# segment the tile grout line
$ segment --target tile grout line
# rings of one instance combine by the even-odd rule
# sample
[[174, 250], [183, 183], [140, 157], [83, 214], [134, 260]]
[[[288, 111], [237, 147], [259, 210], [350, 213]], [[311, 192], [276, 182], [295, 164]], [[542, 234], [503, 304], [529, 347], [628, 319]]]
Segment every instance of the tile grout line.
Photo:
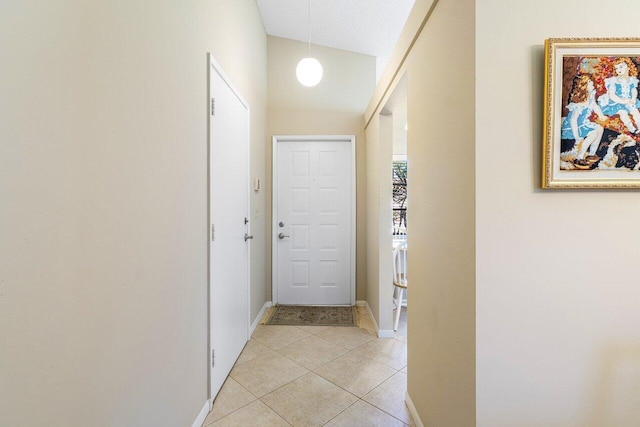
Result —
[[270, 407], [263, 402], [262, 402], [260, 398], [255, 398], [257, 399], [251, 402], [250, 402], [245, 405], [218, 419], [212, 423], [202, 426], [205, 427], [210, 426], [228, 417], [246, 407], [256, 402], [257, 401], [259, 401], [266, 406], [271, 410], [286, 423], [290, 426], [292, 426], [293, 425], [286, 420], [278, 413]]
[[[284, 418], [275, 408], [273, 408], [263, 401], [262, 398], [297, 380], [307, 374], [312, 373], [318, 376], [333, 385], [356, 397], [357, 400], [328, 421], [329, 422], [337, 416], [359, 401], [364, 399], [359, 396], [339, 385], [315, 371], [317, 369], [331, 362], [340, 357], [347, 355], [352, 351], [374, 340], [369, 340], [349, 350], [343, 346], [339, 346], [332, 342], [325, 340], [326, 341], [337, 346], [346, 351], [346, 352], [336, 356], [328, 361], [312, 369], [307, 368], [289, 357], [285, 354], [282, 354], [279, 350], [287, 347], [289, 345], [281, 347], [278, 349], [271, 349], [281, 356], [291, 361], [304, 369], [306, 369], [308, 372], [295, 378], [260, 397], [256, 397], [259, 400], [279, 415]], [[399, 372], [398, 369], [384, 365], [395, 371], [390, 376], [385, 378], [378, 384], [366, 393], [362, 397], [370, 392]], [[381, 363], [365, 355], [362, 356], [374, 362]], [[311, 337], [307, 337], [289, 344], [291, 345]], [[377, 408], [376, 406], [367, 402], [369, 404]], [[323, 339], [321, 336], [317, 338]]]
[[[258, 398], [262, 403], [275, 413], [288, 424], [291, 426], [293, 426], [293, 424], [291, 423], [281, 414], [274, 408], [270, 406], [267, 402], [262, 401], [262, 398]], [[283, 386], [279, 387], [278, 386], [278, 390], [280, 388]], [[267, 395], [270, 394], [269, 392]], [[276, 390], [273, 391], [276, 391], [277, 389]]]
[[[405, 422], [389, 412], [373, 403], [365, 399], [365, 397], [376, 389], [380, 387], [386, 382], [399, 373], [403, 373], [399, 370], [398, 371], [368, 392], [362, 397], [362, 400], [374, 407], [391, 416], [406, 425], [409, 426], [410, 424], [405, 423]], [[406, 407], [406, 402], [405, 404], [403, 399], [404, 406]], [[412, 419], [410, 413], [409, 414], [410, 419]]]
[[[276, 352], [282, 356], [289, 359], [290, 360], [311, 372], [317, 373], [313, 371], [313, 370], [333, 361], [334, 360], [349, 353], [349, 350], [347, 350], [343, 347], [338, 346], [333, 343], [329, 343], [335, 345], [341, 349], [346, 351], [330, 359], [326, 362], [318, 366], [313, 368], [313, 369], [305, 367], [285, 354], [283, 354], [278, 351]], [[321, 339], [323, 338], [319, 337], [317, 337]]]
[[309, 370], [332, 384], [353, 395], [359, 399], [362, 400], [364, 396], [372, 391], [386, 381], [399, 372], [397, 370], [388, 377], [384, 379], [378, 384], [368, 391], [361, 397], [346, 389], [342, 386], [333, 382], [333, 381], [328, 378], [324, 377], [323, 375], [313, 370]]
[[[368, 401], [363, 398], [367, 395], [365, 395], [361, 400], [383, 412], [404, 424], [404, 425], [408, 426], [411, 424], [408, 424], [394, 415], [390, 413], [384, 409], [379, 407], [373, 403]], [[382, 385], [381, 383], [379, 386]], [[411, 417], [410, 413], [409, 416]], [[406, 408], [406, 403], [405, 406]]]
[[[289, 360], [297, 365], [301, 368], [308, 371], [292, 379], [286, 383], [279, 386], [273, 390], [270, 391], [261, 396], [258, 396], [254, 393], [250, 391], [242, 384], [235, 378], [231, 377], [231, 372], [228, 377], [231, 378], [239, 384], [244, 388], [258, 400], [261, 400], [261, 398], [286, 385], [300, 378], [310, 372], [310, 370], [296, 362], [284, 355], [275, 350], [273, 350], [276, 354]], [[269, 355], [265, 355], [252, 360], [256, 360], [261, 357], [265, 357]]]
[[[290, 325], [308, 335], [286, 345], [275, 348], [268, 345], [267, 341], [263, 341], [258, 338], [252, 338], [259, 344], [267, 348], [269, 352], [235, 366], [241, 366], [248, 362], [255, 361], [268, 356], [276, 354], [292, 362], [306, 371], [306, 372], [296, 377], [263, 395], [260, 397], [250, 391], [236, 379], [230, 376], [240, 387], [256, 399], [248, 403], [219, 419], [220, 420], [249, 405], [257, 400], [274, 412], [284, 421], [289, 425], [292, 425], [275, 409], [262, 400], [266, 396], [286, 386], [310, 373], [318, 376], [324, 380], [355, 397], [357, 400], [345, 408], [322, 425], [327, 424], [344, 412], [360, 401], [372, 406], [406, 426], [405, 422], [381, 408], [370, 402], [364, 399], [364, 397], [385, 383], [391, 378], [399, 373], [404, 367], [398, 369], [372, 357], [365, 354], [357, 354], [362, 357], [385, 366], [393, 371], [390, 375], [386, 377], [379, 383], [365, 393], [361, 397], [344, 388], [317, 372], [317, 370], [341, 357], [346, 356], [364, 346], [380, 339], [372, 335], [368, 329], [358, 326], [358, 329], [363, 330], [366, 334], [371, 336], [371, 338], [351, 348], [340, 345], [326, 338], [318, 335], [332, 328], [323, 328], [319, 331], [314, 333], [308, 331], [296, 325]], [[338, 348], [344, 352], [330, 358], [325, 362], [313, 368], [308, 368], [280, 351], [290, 346], [297, 344], [311, 337], [316, 337]], [[406, 345], [406, 341], [399, 339], [394, 336], [393, 339], [399, 343]]]
[[361, 356], [366, 357], [370, 359], [375, 362], [382, 364], [388, 367], [399, 371], [403, 369], [407, 366], [406, 364], [400, 368], [397, 368], [388, 364], [388, 363], [382, 361], [374, 358], [365, 354], [360, 354]]
[[[343, 412], [354, 404], [359, 400], [363, 400], [361, 398], [349, 391], [335, 384], [331, 381], [316, 373], [309, 369], [308, 372], [302, 375], [287, 383], [280, 386], [268, 393], [261, 397], [257, 398], [259, 400], [271, 409], [288, 422], [276, 409], [272, 407], [266, 402], [262, 401], [262, 398], [280, 389], [302, 377], [310, 373], [312, 373], [318, 376], [324, 380], [337, 387], [343, 390], [357, 399], [355, 402], [340, 412], [341, 413]], [[330, 418], [332, 419], [336, 417]], [[326, 422], [330, 422], [330, 420]]]
[[[339, 358], [347, 355], [358, 348], [374, 340], [369, 340], [361, 344], [344, 353], [317, 367], [309, 370], [332, 384], [351, 394], [355, 396], [359, 399], [363, 399], [361, 397], [356, 395], [350, 391], [339, 385], [334, 383], [331, 379], [327, 378], [318, 372], [316, 370]], [[382, 364], [391, 369], [396, 371], [389, 376], [385, 378], [378, 384], [370, 390], [366, 392], [363, 396], [367, 394], [373, 390], [393, 376], [401, 371], [395, 368], [379, 362], [365, 355], [360, 355], [374, 362]], [[375, 340], [380, 338], [374, 338]]]
[[356, 404], [360, 401], [362, 401], [362, 399], [361, 398], [357, 398], [357, 399], [355, 402], [348, 406], [333, 417], [326, 422], [327, 423], [322, 424], [322, 426], [325, 426], [341, 414], [343, 413]]
[[358, 402], [362, 402], [375, 408], [395, 419], [401, 423], [405, 426], [409, 427], [409, 424], [406, 423], [402, 420], [389, 413], [381, 408], [378, 407], [372, 403], [367, 401], [362, 398], [358, 398], [358, 400], [353, 403], [343, 410], [341, 411], [332, 418], [322, 425], [322, 426], [326, 426], [328, 424], [333, 420], [353, 406], [357, 404]]
[[[211, 426], [213, 424], [232, 414], [253, 403], [257, 400], [259, 399], [257, 398], [250, 402], [221, 417], [210, 423], [202, 426], [203, 427]], [[212, 409], [213, 410], [209, 412], [209, 414], [214, 410]]]
[[[262, 396], [256, 398], [262, 401], [262, 398], [280, 389], [301, 378], [311, 372], [312, 371], [306, 370], [308, 371], [303, 374], [297, 377], [286, 383], [281, 385], [265, 394]], [[265, 403], [266, 405], [266, 402], [262, 402]], [[306, 368], [302, 367], [305, 369], [306, 369]]]

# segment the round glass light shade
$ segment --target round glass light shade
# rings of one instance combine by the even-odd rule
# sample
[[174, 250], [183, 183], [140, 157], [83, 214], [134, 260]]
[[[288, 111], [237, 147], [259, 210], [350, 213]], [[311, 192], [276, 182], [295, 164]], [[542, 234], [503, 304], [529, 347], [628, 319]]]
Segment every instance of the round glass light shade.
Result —
[[314, 86], [318, 84], [322, 78], [323, 74], [323, 70], [321, 64], [317, 59], [308, 57], [301, 60], [298, 64], [296, 70], [296, 75], [300, 83], [305, 86], [310, 87]]

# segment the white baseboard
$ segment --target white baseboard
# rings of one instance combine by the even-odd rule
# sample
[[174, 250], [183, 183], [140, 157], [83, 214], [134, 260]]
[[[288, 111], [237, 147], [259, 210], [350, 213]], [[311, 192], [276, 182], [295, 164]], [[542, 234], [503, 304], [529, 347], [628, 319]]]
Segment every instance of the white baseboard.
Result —
[[373, 325], [375, 331], [378, 331], [379, 329], [377, 322], [375, 318], [367, 301], [366, 300], [364, 301], [357, 301], [356, 304], [358, 306], [363, 306], [365, 307]]
[[394, 338], [395, 336], [395, 332], [392, 330], [380, 330], [379, 328], [378, 333], [378, 337], [381, 338]]
[[201, 410], [196, 419], [192, 425], [192, 427], [202, 427], [203, 424], [210, 410], [210, 400], [206, 400]]
[[249, 335], [250, 336], [252, 335], [267, 309], [272, 306], [272, 302], [270, 301], [266, 301], [268, 302], [265, 302], [261, 310], [253, 322], [250, 328]]
[[405, 397], [405, 402], [412, 418], [414, 420], [416, 427], [424, 427], [424, 425], [418, 414], [416, 409], [407, 391]]
[[392, 338], [395, 336], [393, 330], [380, 330], [376, 320], [374, 317], [370, 307], [367, 301], [357, 301], [355, 306], [364, 306], [366, 309], [373, 324], [374, 328], [377, 332], [378, 338]]

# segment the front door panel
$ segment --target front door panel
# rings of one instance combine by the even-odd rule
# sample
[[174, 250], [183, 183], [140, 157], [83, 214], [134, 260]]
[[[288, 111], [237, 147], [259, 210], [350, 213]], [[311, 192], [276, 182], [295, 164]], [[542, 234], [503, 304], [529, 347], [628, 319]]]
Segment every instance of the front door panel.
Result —
[[351, 147], [349, 141], [303, 141], [278, 141], [277, 172], [277, 225], [274, 231], [279, 236], [282, 232], [283, 238], [277, 238], [277, 269], [278, 303], [296, 305], [348, 305], [351, 301], [351, 242], [352, 176]]

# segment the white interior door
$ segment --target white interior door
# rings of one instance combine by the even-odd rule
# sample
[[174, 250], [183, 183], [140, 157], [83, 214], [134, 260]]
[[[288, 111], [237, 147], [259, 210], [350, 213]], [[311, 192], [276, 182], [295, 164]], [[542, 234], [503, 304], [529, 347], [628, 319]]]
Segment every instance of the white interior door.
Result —
[[274, 266], [274, 299], [278, 304], [301, 305], [355, 305], [355, 261], [354, 240], [355, 220], [354, 137], [274, 137], [274, 152], [276, 156], [274, 171]]
[[212, 58], [210, 57], [209, 167], [210, 251], [210, 387], [211, 399], [215, 397], [248, 339], [249, 321], [249, 243], [244, 236], [250, 232], [246, 220], [249, 216], [249, 114], [248, 105], [233, 87]]

